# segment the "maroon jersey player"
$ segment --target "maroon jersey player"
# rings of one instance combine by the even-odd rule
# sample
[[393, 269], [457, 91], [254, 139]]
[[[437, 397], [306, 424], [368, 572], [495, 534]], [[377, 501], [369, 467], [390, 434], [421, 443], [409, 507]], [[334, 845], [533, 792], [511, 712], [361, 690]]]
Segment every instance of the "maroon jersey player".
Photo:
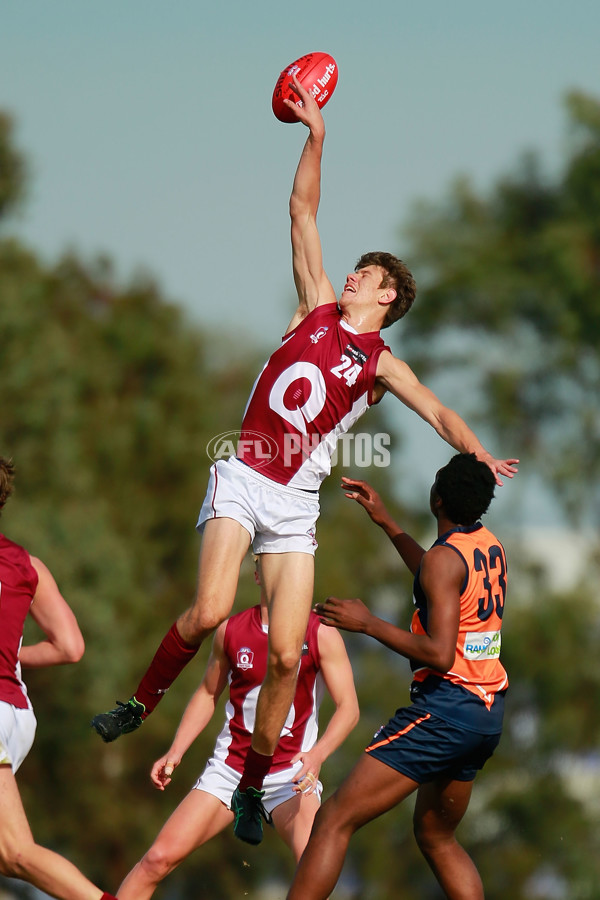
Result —
[[[238, 837], [253, 843], [260, 828], [260, 791], [294, 693], [298, 663], [313, 595], [315, 528], [319, 513], [318, 486], [328, 471], [336, 440], [370, 406], [389, 392], [429, 423], [443, 439], [460, 452], [472, 452], [489, 465], [499, 483], [516, 472], [516, 459], [494, 459], [459, 415], [447, 407], [383, 343], [378, 333], [408, 312], [415, 296], [415, 282], [404, 263], [388, 253], [367, 253], [348, 276], [339, 300], [324, 270], [316, 219], [320, 196], [321, 160], [325, 133], [322, 115], [314, 99], [294, 80], [295, 89], [304, 106], [289, 105], [309, 130], [296, 172], [290, 202], [293, 273], [299, 301], [280, 348], [275, 351], [256, 382], [243, 421], [240, 457], [214, 464], [198, 525], [203, 534], [196, 598], [167, 633], [133, 697], [113, 711], [96, 716], [92, 723], [106, 742], [135, 729], [151, 711], [208, 634], [229, 614], [234, 600], [241, 563], [250, 543], [262, 557], [263, 581], [270, 609], [269, 664], [258, 701], [255, 727], [236, 801], [239, 813], [234, 829]], [[265, 436], [272, 453], [253, 458], [252, 432]]]
[[[33, 743], [36, 729], [36, 719], [22, 676], [22, 669], [78, 662], [84, 651], [84, 641], [74, 614], [62, 596], [52, 575], [44, 563], [4, 535], [0, 535], [0, 875], [19, 879], [60, 900], [114, 900], [113, 896], [105, 893], [86, 878], [78, 868], [64, 857], [36, 843], [30, 829], [15, 776]], [[11, 460], [0, 457], [0, 511], [12, 493], [14, 468]], [[43, 631], [43, 638], [35, 643], [23, 645], [23, 630], [28, 614]]]
[[[150, 900], [160, 882], [194, 851], [212, 839], [234, 820], [231, 797], [240, 779], [255, 723], [256, 701], [267, 668], [269, 620], [266, 599], [261, 590], [261, 603], [229, 618], [216, 631], [204, 677], [187, 706], [169, 750], [155, 762], [150, 776], [156, 788], [164, 791], [187, 750], [212, 719], [219, 696], [226, 691], [225, 721], [203, 773], [164, 825], [149, 850], [133, 868], [117, 892], [118, 900]], [[263, 804], [266, 815], [298, 861], [305, 847], [321, 798], [322, 786], [319, 778], [322, 764], [343, 741], [358, 720], [358, 705], [351, 666], [340, 633], [324, 626], [312, 612], [304, 640], [295, 695], [282, 730], [270, 770], [265, 779]], [[324, 691], [328, 691], [335, 709], [321, 735], [317, 734], [319, 707]], [[258, 564], [255, 579], [260, 582]]]

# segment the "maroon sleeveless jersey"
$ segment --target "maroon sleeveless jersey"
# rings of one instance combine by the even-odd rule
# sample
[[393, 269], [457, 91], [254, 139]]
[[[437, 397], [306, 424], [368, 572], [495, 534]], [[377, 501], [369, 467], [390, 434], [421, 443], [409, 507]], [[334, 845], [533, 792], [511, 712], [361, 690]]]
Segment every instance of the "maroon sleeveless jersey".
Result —
[[[226, 722], [217, 740], [213, 755], [241, 774], [254, 729], [257, 697], [266, 674], [268, 654], [268, 631], [262, 626], [260, 606], [254, 606], [231, 617], [227, 623], [224, 641], [224, 650], [230, 666], [229, 685], [229, 698], [226, 704]], [[313, 747], [318, 737], [318, 711], [325, 686], [320, 671], [320, 656], [318, 646], [318, 633], [320, 622], [316, 614], [311, 612], [302, 650], [295, 695], [277, 746], [270, 771], [278, 771], [289, 767], [295, 754]]]
[[245, 411], [237, 454], [241, 460], [275, 482], [308, 490], [317, 490], [331, 469], [331, 459], [339, 436], [346, 433], [371, 404], [379, 355], [387, 347], [378, 332], [360, 334], [344, 322], [336, 302], [314, 308], [295, 329], [283, 338], [281, 346], [272, 354], [255, 383]]
[[38, 585], [38, 575], [31, 563], [29, 555], [26, 550], [0, 534], [0, 700], [22, 709], [29, 707], [26, 690], [22, 681], [18, 656], [23, 634], [24, 623]]

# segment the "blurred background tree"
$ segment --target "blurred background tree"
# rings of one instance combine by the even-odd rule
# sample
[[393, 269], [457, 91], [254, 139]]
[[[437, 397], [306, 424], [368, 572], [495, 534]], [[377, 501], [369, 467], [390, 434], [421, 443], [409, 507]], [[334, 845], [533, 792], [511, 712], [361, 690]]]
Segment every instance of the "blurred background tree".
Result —
[[[135, 685], [162, 636], [193, 595], [199, 541], [193, 529], [208, 477], [207, 443], [218, 433], [238, 428], [247, 395], [268, 347], [246, 354], [190, 323], [149, 279], [118, 285], [109, 259], [82, 260], [72, 253], [50, 266], [9, 235], [10, 216], [24, 197], [27, 170], [6, 116], [0, 116], [0, 371], [3, 387], [0, 452], [17, 463], [17, 490], [2, 520], [2, 529], [48, 563], [82, 624], [88, 650], [78, 667], [26, 673], [39, 724], [36, 742], [18, 777], [36, 839], [66, 854], [96, 881], [113, 891], [202, 768], [222, 722], [222, 711], [188, 754], [166, 796], [150, 788], [149, 766], [165, 749], [203, 669], [207, 647], [187, 669], [140, 733], [106, 746], [89, 729], [89, 719]], [[463, 179], [443, 203], [421, 205], [405, 229], [421, 295], [402, 328], [403, 355], [426, 381], [461, 385], [457, 399], [440, 390], [445, 401], [501, 438], [501, 447], [514, 446], [528, 463], [509, 490], [518, 492], [530, 467], [541, 473], [571, 522], [598, 522], [599, 448], [600, 105], [595, 99], [574, 92], [567, 100], [570, 142], [563, 171], [549, 178], [533, 153], [482, 197]], [[598, 659], [599, 607], [595, 588], [600, 559], [592, 554], [580, 582], [559, 591], [543, 566], [531, 563], [510, 520], [490, 523], [508, 546], [511, 578], [502, 652], [511, 679], [505, 735], [497, 753], [479, 778], [461, 836], [481, 869], [489, 900], [596, 900], [600, 883], [598, 761], [600, 678]], [[406, 625], [410, 615], [410, 580], [383, 535], [339, 491], [339, 467], [323, 487], [315, 595], [362, 596], [380, 615]], [[413, 843], [410, 801], [355, 836], [336, 898], [440, 898], [439, 890]], [[247, 848], [225, 833], [193, 856], [156, 895], [172, 898], [283, 897], [292, 869], [289, 856], [269, 831], [260, 849]], [[328, 794], [346, 773], [376, 728], [408, 698], [409, 664], [365, 638], [347, 636], [362, 710], [361, 723], [322, 772]], [[436, 535], [424, 496], [413, 510], [395, 494], [392, 468], [352, 469], [375, 484], [405, 526], [427, 546]], [[390, 432], [391, 403], [361, 419], [361, 431]], [[236, 609], [257, 601], [249, 561], [243, 567]], [[10, 890], [27, 897], [26, 888], [10, 881]], [[396, 435], [394, 453], [402, 453], [402, 435]]]
[[534, 461], [546, 484], [558, 497], [563, 509], [574, 521], [600, 521], [600, 418], [598, 414], [600, 379], [600, 104], [593, 98], [574, 91], [567, 96], [569, 150], [563, 171], [552, 177], [544, 173], [537, 153], [527, 152], [513, 174], [499, 179], [487, 196], [478, 194], [466, 178], [457, 180], [443, 203], [419, 203], [406, 229], [409, 242], [408, 256], [417, 271], [420, 297], [406, 321], [402, 346], [425, 377], [443, 374], [447, 380], [455, 369], [470, 386], [463, 403], [477, 403], [479, 418], [503, 440], [501, 446], [517, 446], [521, 455]]

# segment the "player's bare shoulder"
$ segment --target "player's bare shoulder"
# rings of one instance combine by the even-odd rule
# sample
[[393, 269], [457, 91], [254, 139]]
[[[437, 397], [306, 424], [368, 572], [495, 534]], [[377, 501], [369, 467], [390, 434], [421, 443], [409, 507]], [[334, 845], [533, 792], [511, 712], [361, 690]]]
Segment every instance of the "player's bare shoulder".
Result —
[[434, 545], [422, 557], [419, 576], [422, 586], [429, 594], [437, 593], [441, 587], [441, 594], [450, 586], [456, 589], [457, 593], [460, 594], [461, 587], [464, 583], [466, 572], [466, 562], [463, 557], [458, 555], [451, 547], [442, 545]]
[[418, 383], [418, 379], [408, 364], [399, 358], [393, 355], [391, 351], [386, 348], [380, 354], [378, 358], [376, 372], [376, 380], [373, 395], [374, 402], [378, 402], [388, 390], [394, 391], [397, 387], [398, 383], [404, 383], [408, 385], [414, 385]]

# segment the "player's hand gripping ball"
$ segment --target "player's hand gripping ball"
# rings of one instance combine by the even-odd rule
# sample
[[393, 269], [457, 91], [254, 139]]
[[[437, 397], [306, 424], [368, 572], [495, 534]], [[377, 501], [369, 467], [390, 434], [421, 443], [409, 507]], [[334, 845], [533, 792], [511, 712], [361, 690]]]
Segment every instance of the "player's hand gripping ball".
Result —
[[283, 99], [288, 99], [299, 105], [303, 105], [296, 93], [289, 87], [291, 76], [295, 74], [301, 85], [313, 96], [320, 108], [324, 107], [331, 97], [337, 84], [338, 78], [338, 67], [332, 56], [322, 52], [313, 52], [303, 56], [285, 68], [280, 74], [275, 86], [272, 99], [272, 108], [275, 115], [280, 121], [287, 123], [293, 123], [298, 121], [293, 111], [284, 104]]

